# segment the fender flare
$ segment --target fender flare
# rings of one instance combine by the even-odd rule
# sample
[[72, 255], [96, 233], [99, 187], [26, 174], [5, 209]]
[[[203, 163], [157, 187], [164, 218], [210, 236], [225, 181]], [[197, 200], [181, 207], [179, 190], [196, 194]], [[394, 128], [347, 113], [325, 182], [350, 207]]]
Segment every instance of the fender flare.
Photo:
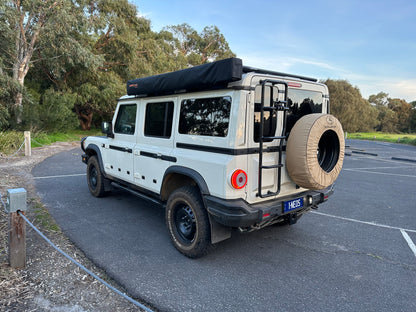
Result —
[[[167, 176], [172, 173], [175, 173], [187, 176], [195, 181], [198, 186], [200, 190], [202, 195], [208, 195], [210, 194], [208, 186], [203, 177], [196, 171], [192, 169], [186, 167], [180, 166], [175, 166], [177, 165], [169, 167], [167, 170], [166, 169], [163, 179], [164, 182]], [[163, 188], [164, 183], [163, 181], [161, 188], [162, 186]]]
[[94, 155], [97, 155], [98, 159], [98, 164], [99, 162], [100, 169], [104, 176], [106, 177], [106, 175], [104, 169], [102, 157], [101, 152], [99, 148], [96, 144], [89, 144], [85, 149], [86, 154], [90, 157]]

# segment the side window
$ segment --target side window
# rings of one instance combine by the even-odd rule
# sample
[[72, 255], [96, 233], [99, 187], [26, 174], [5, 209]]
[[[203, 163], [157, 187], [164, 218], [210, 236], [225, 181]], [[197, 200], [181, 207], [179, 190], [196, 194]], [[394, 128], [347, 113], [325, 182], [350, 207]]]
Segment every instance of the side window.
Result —
[[171, 134], [173, 117], [174, 103], [172, 102], [160, 102], [158, 103], [147, 103], [146, 108], [145, 125], [144, 134], [147, 136], [153, 136], [163, 138], [170, 138]]
[[179, 133], [184, 134], [223, 137], [227, 137], [231, 106], [231, 97], [226, 96], [224, 97], [203, 98], [193, 99], [186, 99], [182, 101], [181, 106], [179, 125]]
[[136, 119], [137, 105], [135, 104], [131, 104], [127, 105], [120, 105], [116, 121], [114, 128], [114, 132], [117, 133], [124, 134], [133, 135], [135, 131], [135, 125]]

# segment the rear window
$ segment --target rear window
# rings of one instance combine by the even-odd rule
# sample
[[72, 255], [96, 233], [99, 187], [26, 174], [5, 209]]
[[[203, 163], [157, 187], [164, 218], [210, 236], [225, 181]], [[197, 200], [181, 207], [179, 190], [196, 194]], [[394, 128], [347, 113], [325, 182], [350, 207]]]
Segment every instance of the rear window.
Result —
[[226, 137], [228, 132], [231, 104], [231, 97], [227, 96], [223, 97], [200, 98], [192, 99], [186, 99], [182, 101], [181, 105], [179, 125], [179, 133], [184, 134], [207, 136]]
[[148, 103], [146, 107], [145, 123], [145, 127], [144, 132], [145, 136], [152, 136], [166, 139], [170, 138], [171, 134], [173, 118], [174, 102], [160, 102], [158, 103]]
[[[305, 115], [313, 113], [322, 113], [323, 97], [321, 92], [289, 88], [288, 91], [288, 101], [287, 105], [289, 108], [287, 115], [286, 134], [288, 135], [296, 122], [298, 120]], [[275, 112], [264, 111], [263, 130], [263, 135], [267, 137], [278, 135], [281, 133], [276, 133], [277, 121], [277, 113]], [[254, 141], [259, 143], [260, 133], [260, 121], [261, 99], [261, 86], [257, 86], [255, 92], [254, 133]], [[283, 90], [278, 90], [276, 87], [266, 86], [264, 97], [265, 106], [272, 106], [274, 101], [276, 101], [279, 97], [283, 96]], [[265, 142], [272, 141], [266, 139]]]
[[287, 117], [286, 131], [288, 134], [298, 119], [306, 115], [314, 113], [322, 113], [323, 98], [322, 93], [314, 91], [303, 90], [299, 89], [288, 89], [288, 105], [289, 109]]

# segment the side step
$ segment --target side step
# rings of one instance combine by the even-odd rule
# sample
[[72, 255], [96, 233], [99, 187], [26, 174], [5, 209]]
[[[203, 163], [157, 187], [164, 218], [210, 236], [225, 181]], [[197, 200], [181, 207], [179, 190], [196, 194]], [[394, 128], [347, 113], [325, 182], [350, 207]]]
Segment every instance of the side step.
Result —
[[157, 204], [163, 206], [163, 203], [156, 199], [141, 193], [127, 187], [119, 184], [116, 182], [112, 182], [111, 185], [117, 188], [122, 189], [136, 196], [145, 200], [147, 200]]

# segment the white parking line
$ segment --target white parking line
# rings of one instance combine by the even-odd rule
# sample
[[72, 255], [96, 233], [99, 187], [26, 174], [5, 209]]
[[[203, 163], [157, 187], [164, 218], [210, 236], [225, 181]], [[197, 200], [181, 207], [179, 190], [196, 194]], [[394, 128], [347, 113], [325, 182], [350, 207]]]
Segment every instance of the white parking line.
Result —
[[82, 174], [75, 174], [63, 175], [49, 176], [37, 177], [33, 177], [33, 179], [44, 179], [59, 178], [72, 177], [81, 176], [85, 176], [86, 174], [84, 173]]
[[409, 236], [406, 232], [405, 230], [401, 230], [401, 232], [408, 245], [414, 254], [416, 258], [416, 247], [415, 245]]
[[357, 168], [343, 168], [343, 170], [371, 170], [388, 169], [410, 169], [408, 168], [414, 169], [416, 166], [416, 165], [412, 165], [414, 166], [398, 166], [380, 167], [375, 167]]
[[396, 230], [400, 230], [401, 233], [410, 248], [416, 257], [416, 247], [415, 245], [407, 233], [408, 232], [416, 233], [416, 230], [406, 229], [401, 228], [372, 222], [363, 221], [355, 219], [343, 217], [332, 215], [315, 211], [311, 211], [310, 213], [316, 214], [324, 216], [342, 220], [352, 222], [373, 226], [390, 229]]
[[363, 221], [355, 219], [338, 216], [328, 214], [320, 212], [314, 211], [309, 212], [311, 213], [321, 215], [346, 221], [364, 224], [372, 226], [397, 230], [409, 232], [414, 233], [416, 233], [416, 230], [408, 229], [381, 224], [373, 222]]
[[376, 174], [383, 175], [396, 176], [405, 177], [416, 178], [416, 176], [414, 175], [406, 175], [400, 174], [388, 173], [378, 172], [366, 171], [371, 169], [364, 170], [348, 169], [342, 169], [345, 171], [350, 171], [364, 173]]

